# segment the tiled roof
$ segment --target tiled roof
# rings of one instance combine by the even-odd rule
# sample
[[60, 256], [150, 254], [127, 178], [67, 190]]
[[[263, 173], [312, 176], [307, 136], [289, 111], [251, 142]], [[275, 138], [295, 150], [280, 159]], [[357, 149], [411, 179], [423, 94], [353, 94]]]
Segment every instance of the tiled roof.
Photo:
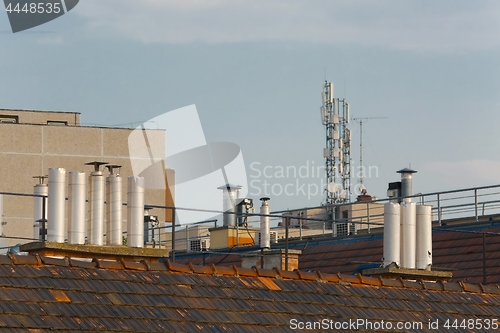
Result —
[[[496, 319], [500, 314], [500, 289], [495, 286], [485, 286], [463, 283], [408, 281], [316, 272], [248, 269], [218, 266], [190, 266], [171, 262], [157, 263], [95, 260], [91, 262], [35, 256], [0, 256], [0, 332], [91, 332], [95, 331], [130, 332], [291, 332], [290, 322], [314, 323], [323, 320], [341, 323], [358, 320], [390, 324], [420, 322], [424, 325], [418, 332], [436, 332], [427, 327], [429, 320], [439, 320], [441, 327], [448, 320], [478, 319], [482, 321]], [[393, 328], [392, 332], [406, 332], [413, 330]], [[361, 330], [373, 331], [362, 325]]]
[[[381, 233], [370, 236], [350, 237], [342, 239], [326, 239], [314, 241], [304, 241], [297, 243], [291, 243], [291, 247], [303, 250], [299, 258], [299, 269], [306, 270], [321, 271], [327, 273], [334, 273], [353, 274], [361, 264], [371, 262], [380, 263], [383, 256], [383, 241]], [[433, 236], [433, 266], [442, 269], [450, 269], [453, 273], [453, 281], [466, 281], [472, 283], [483, 283], [483, 237], [481, 233], [446, 231], [436, 232]], [[485, 239], [486, 269], [486, 283], [500, 283], [500, 235], [487, 234]], [[238, 254], [220, 255], [215, 253], [208, 255], [194, 255], [181, 260], [186, 263], [201, 264], [204, 259], [207, 264], [213, 263], [227, 265], [241, 265], [241, 260]], [[500, 233], [500, 226], [491, 226], [475, 231], [485, 232]], [[177, 258], [184, 258], [179, 254]]]

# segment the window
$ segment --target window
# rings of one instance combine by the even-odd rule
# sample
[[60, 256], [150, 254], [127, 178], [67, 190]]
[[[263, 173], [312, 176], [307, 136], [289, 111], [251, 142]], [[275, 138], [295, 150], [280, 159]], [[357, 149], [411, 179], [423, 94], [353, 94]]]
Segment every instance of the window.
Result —
[[0, 115], [0, 123], [19, 123], [19, 119], [18, 116], [6, 115]]
[[48, 120], [47, 123], [49, 125], [63, 126], [67, 126], [68, 124], [68, 122], [66, 121], [54, 121]]

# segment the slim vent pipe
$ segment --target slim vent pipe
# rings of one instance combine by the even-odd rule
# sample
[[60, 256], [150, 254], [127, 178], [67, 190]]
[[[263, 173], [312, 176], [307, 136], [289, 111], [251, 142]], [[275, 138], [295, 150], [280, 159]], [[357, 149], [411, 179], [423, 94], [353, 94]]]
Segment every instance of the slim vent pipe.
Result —
[[47, 238], [48, 242], [54, 242], [63, 243], [65, 239], [65, 197], [66, 175], [66, 170], [63, 168], [49, 168], [48, 193], [48, 215]]
[[384, 205], [384, 220], [383, 243], [383, 262], [384, 268], [394, 262], [399, 266], [400, 264], [400, 213], [401, 209], [399, 204], [390, 202], [389, 202]]
[[270, 248], [270, 217], [268, 216], [263, 216], [265, 215], [269, 215], [270, 211], [267, 201], [271, 199], [267, 197], [263, 197], [260, 199], [262, 202], [262, 204], [260, 208], [260, 248]]
[[416, 208], [416, 269], [429, 269], [432, 264], [432, 206], [428, 205], [417, 205]]
[[86, 186], [86, 178], [84, 172], [71, 171], [73, 172], [69, 172], [69, 177], [68, 190], [69, 194], [68, 199], [68, 243], [73, 244], [85, 244], [85, 214], [86, 194], [85, 190]]
[[128, 177], [127, 206], [127, 246], [130, 247], [140, 248], [144, 246], [144, 178], [131, 176], [132, 177]]
[[[35, 240], [39, 240], [43, 238], [40, 236], [41, 220], [47, 220], [47, 213], [48, 203], [47, 199], [43, 200], [43, 197], [34, 197], [34, 212], [33, 237]], [[41, 176], [39, 177], [33, 177], [39, 179], [40, 183], [34, 186], [34, 194], [39, 195], [43, 195], [48, 196], [48, 188], [47, 184], [42, 183], [47, 176]], [[45, 207], [43, 207], [44, 202], [45, 202]]]

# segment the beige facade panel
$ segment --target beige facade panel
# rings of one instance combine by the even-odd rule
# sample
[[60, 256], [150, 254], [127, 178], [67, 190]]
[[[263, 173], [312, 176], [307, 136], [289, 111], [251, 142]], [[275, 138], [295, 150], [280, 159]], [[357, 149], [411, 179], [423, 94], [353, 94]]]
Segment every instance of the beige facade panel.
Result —
[[[114, 130], [107, 129], [103, 129], [102, 135], [103, 139], [103, 153], [105, 156], [130, 157], [129, 150], [128, 138], [132, 131], [131, 129], [112, 129]], [[163, 156], [165, 153], [163, 151]]]
[[84, 127], [49, 126], [48, 126], [43, 126], [43, 153], [48, 154], [67, 155], [71, 156], [75, 155], [86, 156], [102, 156], [103, 151], [102, 144], [102, 129], [98, 128]]
[[33, 185], [37, 182], [31, 177], [40, 175], [41, 165], [41, 155], [32, 155], [24, 154], [6, 153], [0, 152], [0, 191], [23, 193], [32, 193], [33, 189]]
[[4, 123], [0, 123], [0, 138], [1, 146], [0, 151], [5, 152], [25, 153], [34, 154], [42, 154], [42, 132], [43, 126], [35, 126], [18, 124], [14, 126], [12, 124]]

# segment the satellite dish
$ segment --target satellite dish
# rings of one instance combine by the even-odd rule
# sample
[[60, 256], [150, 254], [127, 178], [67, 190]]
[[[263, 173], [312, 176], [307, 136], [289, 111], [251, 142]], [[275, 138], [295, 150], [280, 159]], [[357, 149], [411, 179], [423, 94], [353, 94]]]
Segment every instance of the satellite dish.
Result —
[[327, 189], [330, 193], [335, 193], [339, 191], [339, 185], [333, 182], [332, 182], [328, 184]]

